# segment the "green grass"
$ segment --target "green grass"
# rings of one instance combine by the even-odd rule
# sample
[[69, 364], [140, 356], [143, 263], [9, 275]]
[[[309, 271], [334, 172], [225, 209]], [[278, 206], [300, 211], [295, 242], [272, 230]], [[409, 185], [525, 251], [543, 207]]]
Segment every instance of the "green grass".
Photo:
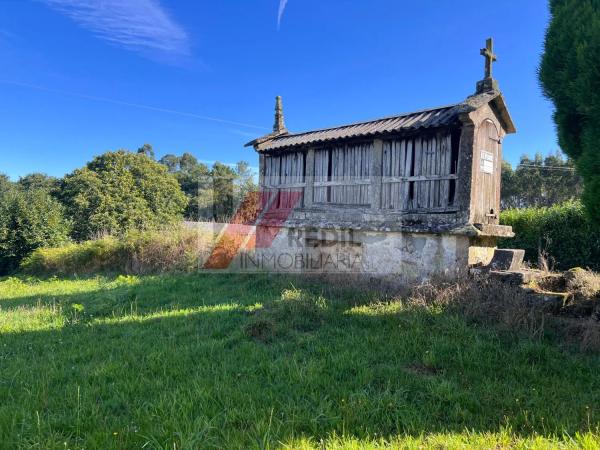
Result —
[[0, 448], [153, 448], [176, 449], [215, 448], [362, 448], [405, 447], [484, 448], [509, 447], [546, 448], [600, 448], [600, 356], [569, 352], [551, 341], [536, 342], [488, 327], [478, 327], [444, 310], [411, 306], [401, 301], [379, 301], [373, 294], [326, 290], [317, 283], [264, 275], [206, 275], [93, 278], [79, 280], [8, 278], [0, 282]]

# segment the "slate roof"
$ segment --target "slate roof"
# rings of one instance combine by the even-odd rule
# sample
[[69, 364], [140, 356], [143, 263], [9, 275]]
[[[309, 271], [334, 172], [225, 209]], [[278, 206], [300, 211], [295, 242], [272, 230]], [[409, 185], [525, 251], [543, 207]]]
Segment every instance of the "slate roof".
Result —
[[458, 122], [458, 116], [462, 113], [472, 111], [487, 103], [496, 100], [500, 101], [501, 116], [508, 122], [506, 128], [509, 133], [514, 131], [514, 126], [502, 99], [502, 95], [498, 92], [489, 92], [484, 94], [473, 96], [460, 103], [377, 119], [329, 128], [297, 133], [272, 133], [249, 142], [246, 146], [253, 146], [258, 152], [282, 149], [288, 147], [332, 141], [341, 139], [356, 138], [431, 128], [435, 128], [452, 125]]

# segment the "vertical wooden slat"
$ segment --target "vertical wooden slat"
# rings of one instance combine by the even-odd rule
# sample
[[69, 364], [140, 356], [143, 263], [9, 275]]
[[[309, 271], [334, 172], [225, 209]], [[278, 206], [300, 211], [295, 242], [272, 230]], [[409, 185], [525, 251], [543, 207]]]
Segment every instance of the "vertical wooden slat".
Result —
[[[425, 161], [424, 175], [429, 175], [431, 170], [431, 139], [426, 139], [425, 156], [426, 156]], [[423, 201], [421, 206], [425, 208], [430, 208], [429, 200], [430, 201], [430, 181], [423, 181], [423, 191], [422, 189], [423, 197]]]
[[[344, 159], [344, 171], [343, 178], [346, 183], [350, 178], [350, 164], [351, 158], [352, 146], [346, 146], [346, 147], [343, 153]], [[344, 193], [343, 204], [347, 204], [351, 202], [351, 190], [349, 185], [345, 185], [343, 191], [344, 189]]]
[[[402, 160], [401, 156], [402, 154], [402, 140], [395, 140], [395, 149], [396, 161], [394, 167], [394, 176], [400, 176], [401, 172]], [[393, 192], [393, 205], [394, 209], [397, 209], [400, 196], [400, 183], [396, 182], [392, 184], [394, 185]]]
[[[395, 146], [396, 142], [392, 140], [390, 148], [390, 165], [389, 176], [393, 176], [395, 172], [394, 168], [395, 164]], [[389, 197], [388, 195], [388, 200], [387, 198], [388, 208], [394, 208], [394, 183], [387, 183]]]
[[[360, 157], [361, 159], [363, 145], [361, 144], [354, 147], [353, 156], [353, 178], [358, 180], [360, 177], [359, 168], [360, 170]], [[352, 200], [354, 204], [361, 204], [361, 185], [352, 188], [353, 194], [353, 200]]]
[[[322, 158], [323, 150], [315, 150], [313, 158], [314, 158], [314, 182], [322, 181]], [[317, 203], [321, 203], [321, 187], [313, 186], [313, 202]]]
[[[315, 181], [323, 181], [323, 150], [315, 150]], [[319, 203], [323, 201], [321, 198], [321, 190], [324, 188], [318, 187], [314, 187], [313, 201]]]
[[[433, 164], [432, 162], [433, 171], [432, 175], [439, 175], [440, 153], [441, 155], [440, 146], [440, 139], [436, 136], [433, 140]], [[435, 180], [432, 184], [432, 201], [431, 206], [435, 208], [439, 206], [439, 180]]]
[[[384, 141], [383, 144], [382, 164], [383, 162], [382, 172], [384, 177], [390, 176], [391, 170], [391, 154], [390, 156], [392, 141]], [[390, 207], [389, 195], [390, 187], [390, 183], [382, 183], [381, 198], [381, 206], [385, 209]]]
[[[435, 136], [430, 138], [430, 147], [429, 151], [430, 155], [430, 162], [429, 175], [434, 175], [436, 170], [435, 166], [436, 160], [437, 140]], [[432, 208], [435, 207], [435, 195], [436, 181], [430, 179], [429, 184], [429, 191], [428, 208]]]
[[400, 152], [399, 165], [398, 169], [397, 176], [401, 176], [404, 174], [406, 161], [406, 140], [402, 140], [399, 142]]
[[[338, 182], [341, 181], [341, 176], [340, 176], [342, 172], [341, 170], [342, 158], [342, 152], [338, 146], [336, 149], [336, 154], [335, 165], [334, 167], [336, 176], [334, 180]], [[335, 203], [340, 203], [340, 190], [341, 190], [339, 186], [336, 186], [334, 189], [336, 193], [335, 198]]]
[[372, 209], [378, 210], [383, 206], [381, 202], [382, 180], [383, 141], [379, 139], [374, 139], [372, 146], [372, 150], [370, 154], [369, 176], [371, 181], [369, 192], [369, 202]]
[[[337, 146], [334, 151], [334, 156], [332, 159], [333, 178], [331, 179], [334, 181], [339, 181], [340, 155], [340, 152]], [[339, 203], [339, 188], [336, 186], [332, 186], [332, 203]]]
[[[430, 137], [427, 140], [427, 162], [426, 175], [431, 175], [433, 171], [434, 151], [434, 139]], [[425, 208], [431, 208], [433, 201], [433, 190], [432, 181], [430, 180], [424, 182], [425, 186], [426, 194]]]
[[[411, 154], [412, 149], [410, 141], [404, 140], [403, 143], [403, 166], [400, 175], [407, 176], [407, 173], [410, 169], [409, 165], [411, 160]], [[408, 197], [408, 188], [409, 182], [401, 182], [400, 196], [397, 208], [403, 210], [407, 209]]]
[[[448, 145], [448, 140], [451, 134], [447, 134], [442, 137], [441, 153], [440, 174], [443, 175], [450, 175], [450, 149]], [[444, 208], [448, 206], [448, 199], [450, 192], [450, 182], [447, 180], [443, 180], [440, 184], [440, 206], [444, 207]]]
[[[417, 176], [421, 174], [422, 147], [422, 140], [420, 137], [416, 137], [414, 143], [415, 150], [414, 155], [414, 171], [413, 175]], [[413, 182], [413, 189], [414, 193], [413, 202], [410, 209], [418, 208], [419, 204], [420, 188], [420, 184], [417, 182]]]
[[[428, 181], [418, 181], [419, 187], [419, 191], [418, 208], [427, 208], [428, 198]], [[420, 141], [422, 142], [422, 146], [421, 173], [423, 175], [428, 175], [428, 170], [429, 140], [424, 138]]]

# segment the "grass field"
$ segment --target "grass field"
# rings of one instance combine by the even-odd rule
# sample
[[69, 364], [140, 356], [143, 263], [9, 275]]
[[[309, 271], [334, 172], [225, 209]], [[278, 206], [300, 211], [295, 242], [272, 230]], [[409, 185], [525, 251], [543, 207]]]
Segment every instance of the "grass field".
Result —
[[0, 448], [145, 448], [184, 449], [207, 448], [381, 448], [385, 447], [496, 448], [600, 447], [600, 356], [567, 351], [551, 341], [536, 342], [490, 327], [477, 326], [443, 309], [419, 307], [354, 291], [324, 290], [322, 285], [275, 276], [197, 275], [34, 280], [11, 278], [0, 280]]

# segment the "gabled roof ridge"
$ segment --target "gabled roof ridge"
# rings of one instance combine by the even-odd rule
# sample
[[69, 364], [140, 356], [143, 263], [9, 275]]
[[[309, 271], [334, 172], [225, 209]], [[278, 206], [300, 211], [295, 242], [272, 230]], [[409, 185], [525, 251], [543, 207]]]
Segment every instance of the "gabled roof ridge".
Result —
[[372, 119], [353, 122], [336, 126], [307, 130], [299, 132], [289, 132], [286, 136], [299, 136], [310, 133], [326, 131], [367, 124], [381, 121], [394, 119], [438, 110], [449, 109], [463, 105], [463, 101], [458, 103], [450, 104], [436, 107], [426, 108], [419, 110], [401, 113]]
[[426, 108], [414, 111], [400, 113], [373, 119], [358, 121], [340, 125], [302, 131], [298, 132], [272, 133], [265, 135], [248, 142], [245, 146], [251, 146], [282, 137], [296, 137], [304, 135], [343, 129], [355, 126], [365, 125], [388, 120], [398, 119], [403, 117], [412, 116], [429, 112], [443, 110], [447, 110], [464, 105], [464, 101], [457, 103], [450, 104], [434, 107]]
[[475, 94], [458, 103], [412, 111], [364, 121], [360, 121], [336, 126], [291, 133], [287, 130], [279, 133], [271, 133], [258, 138], [246, 144], [246, 146], [254, 146], [257, 151], [261, 151], [306, 144], [312, 142], [321, 142], [395, 132], [402, 130], [414, 130], [422, 128], [432, 128], [451, 125], [463, 114], [476, 110], [484, 105], [493, 103], [508, 133], [514, 132], [514, 126], [506, 108], [501, 92], [495, 89]]

